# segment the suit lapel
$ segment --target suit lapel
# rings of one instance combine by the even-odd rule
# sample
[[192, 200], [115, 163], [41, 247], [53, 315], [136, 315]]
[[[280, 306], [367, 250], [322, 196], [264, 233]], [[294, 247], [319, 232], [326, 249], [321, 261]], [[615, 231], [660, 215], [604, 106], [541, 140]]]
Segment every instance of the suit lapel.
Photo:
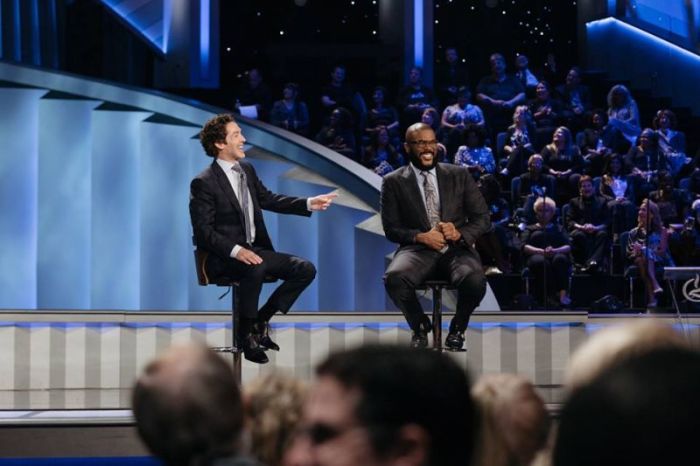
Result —
[[425, 203], [422, 197], [421, 192], [418, 186], [418, 180], [412, 167], [409, 165], [403, 168], [405, 171], [403, 175], [406, 181], [408, 206], [414, 206], [420, 218], [421, 223], [425, 229], [430, 229], [430, 223], [428, 219]]
[[242, 217], [242, 210], [239, 202], [235, 194], [228, 178], [219, 164], [215, 160], [212, 164], [212, 170], [216, 177], [217, 183], [233, 206], [239, 213]]

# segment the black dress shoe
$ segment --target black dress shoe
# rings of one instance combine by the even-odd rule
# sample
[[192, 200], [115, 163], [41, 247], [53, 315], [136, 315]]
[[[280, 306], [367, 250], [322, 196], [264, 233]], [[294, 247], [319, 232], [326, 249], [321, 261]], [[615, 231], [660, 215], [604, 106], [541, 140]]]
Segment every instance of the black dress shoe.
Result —
[[245, 359], [258, 364], [264, 364], [270, 361], [269, 360], [265, 353], [263, 349], [258, 343], [254, 335], [250, 334], [248, 336], [241, 338], [241, 347], [243, 351]]
[[271, 339], [269, 335], [270, 327], [269, 322], [259, 322], [254, 328], [255, 336], [257, 340], [259, 345], [264, 348], [275, 351], [279, 351], [280, 347]]
[[463, 349], [464, 342], [465, 340], [463, 332], [450, 331], [445, 341], [445, 345], [446, 349], [453, 351], [459, 351]]
[[420, 330], [414, 331], [411, 339], [410, 346], [412, 348], [420, 349], [427, 348], [428, 342], [427, 332], [422, 329], [418, 329]]

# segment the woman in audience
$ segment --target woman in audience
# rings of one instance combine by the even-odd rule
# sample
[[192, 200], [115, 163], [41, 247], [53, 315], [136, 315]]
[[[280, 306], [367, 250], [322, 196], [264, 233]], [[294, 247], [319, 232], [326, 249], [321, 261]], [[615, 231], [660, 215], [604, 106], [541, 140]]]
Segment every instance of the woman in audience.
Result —
[[658, 146], [656, 133], [651, 128], [646, 128], [641, 133], [638, 140], [638, 144], [630, 149], [625, 158], [625, 162], [635, 180], [635, 191], [638, 202], [647, 197], [652, 190], [656, 189], [658, 185], [657, 174], [659, 170], [667, 169], [666, 160]]
[[670, 110], [666, 109], [662, 109], [657, 112], [652, 125], [656, 132], [659, 148], [666, 158], [672, 175], [675, 176], [680, 172], [684, 165], [692, 161], [686, 157], [686, 139], [684, 133], [676, 130], [677, 121], [674, 113]]
[[513, 116], [513, 123], [508, 129], [506, 135], [506, 141], [503, 149], [503, 153], [499, 154], [500, 158], [507, 158], [506, 166], [500, 173], [510, 179], [523, 173], [527, 170], [527, 162], [529, 158], [534, 152], [536, 136], [536, 131], [531, 114], [527, 106], [521, 105], [516, 107]]
[[307, 385], [296, 379], [278, 374], [272, 373], [254, 380], [244, 387], [244, 398], [247, 427], [250, 434], [250, 446], [251, 454], [263, 464], [267, 466], [280, 466], [298, 428], [300, 424], [303, 406], [307, 392]]
[[577, 146], [573, 144], [571, 133], [568, 128], [562, 126], [556, 129], [552, 137], [552, 142], [543, 148], [541, 152], [545, 166], [545, 172], [556, 178], [556, 189], [560, 202], [565, 203], [578, 192], [578, 181], [581, 175], [583, 166], [583, 159]]
[[663, 170], [658, 173], [658, 190], [652, 191], [649, 195], [649, 199], [657, 205], [662, 223], [667, 227], [672, 226], [677, 229], [680, 229], [687, 215], [690, 204], [690, 200], [687, 192], [683, 190], [674, 188], [673, 183], [673, 176], [668, 172]]
[[607, 160], [604, 169], [604, 173], [600, 183], [600, 194], [610, 200], [606, 203], [611, 214], [611, 227], [614, 241], [616, 241], [621, 233], [630, 229], [634, 226], [636, 209], [635, 203], [634, 186], [633, 180], [626, 173], [622, 156], [613, 152]]
[[673, 261], [668, 250], [668, 233], [662, 223], [658, 208], [655, 203], [645, 199], [641, 204], [638, 214], [637, 226], [630, 231], [627, 246], [627, 256], [638, 268], [640, 276], [645, 284], [645, 288], [648, 299], [647, 307], [657, 307], [658, 299], [663, 293], [663, 289], [656, 279], [656, 266], [673, 266]]
[[294, 83], [286, 83], [283, 89], [283, 99], [276, 101], [273, 105], [270, 115], [270, 123], [302, 135], [306, 136], [308, 132], [309, 120], [309, 115], [307, 107], [305, 103], [297, 100], [299, 91], [298, 85]]
[[484, 117], [481, 109], [476, 105], [470, 104], [471, 93], [467, 87], [460, 87], [458, 91], [458, 102], [445, 108], [442, 114], [441, 123], [441, 130], [445, 136], [445, 142], [449, 154], [454, 153], [462, 138], [463, 132], [467, 126], [476, 126], [485, 127], [485, 122]]
[[385, 105], [386, 93], [386, 89], [382, 86], [376, 86], [373, 91], [372, 98], [372, 107], [367, 111], [366, 125], [364, 129], [366, 136], [370, 137], [376, 132], [379, 127], [385, 127], [389, 134], [390, 143], [396, 147], [400, 143], [399, 130], [399, 118], [398, 113], [395, 108]]
[[531, 466], [548, 464], [549, 450], [547, 446], [550, 428], [550, 419], [542, 399], [537, 393], [532, 383], [522, 376], [504, 373], [483, 375], [472, 388], [472, 396], [479, 409], [480, 425], [477, 437], [475, 456], [471, 464], [475, 466]]
[[530, 101], [528, 105], [533, 117], [539, 136], [544, 140], [548, 139], [560, 120], [560, 115], [562, 106], [560, 101], [552, 97], [552, 89], [548, 82], [544, 81], [540, 81], [536, 87], [536, 97]]
[[356, 145], [353, 127], [353, 120], [350, 111], [342, 107], [338, 107], [331, 112], [329, 125], [322, 128], [316, 137], [316, 141], [325, 146], [349, 158], [356, 159]]
[[556, 208], [555, 201], [548, 197], [540, 197], [535, 201], [534, 206], [537, 222], [527, 227], [520, 238], [523, 244], [523, 255], [529, 256], [526, 263], [531, 272], [531, 276], [538, 280], [543, 277], [547, 284], [547, 288], [552, 289], [558, 294], [558, 301], [564, 307], [570, 306], [571, 302], [567, 292], [571, 265], [570, 254], [570, 241], [565, 229], [561, 226], [552, 222]]
[[630, 143], [634, 144], [640, 133], [640, 122], [639, 111], [636, 103], [629, 91], [624, 85], [616, 85], [612, 87], [607, 96], [609, 125], [619, 130]]
[[625, 139], [621, 132], [609, 125], [607, 115], [603, 109], [594, 109], [591, 114], [587, 126], [583, 131], [583, 136], [580, 142], [580, 150], [586, 165], [583, 170], [588, 174], [593, 177], [601, 176], [607, 157], [614, 153], [620, 154], [625, 153], [629, 150], [630, 146], [629, 142]]
[[386, 127], [381, 126], [373, 133], [370, 146], [364, 148], [363, 161], [363, 165], [372, 170], [380, 176], [384, 176], [397, 168], [403, 164], [403, 160], [400, 154], [396, 149], [389, 141], [389, 133]]
[[486, 132], [483, 126], [468, 125], [462, 133], [462, 137], [466, 145], [459, 146], [454, 159], [454, 164], [467, 167], [476, 180], [483, 174], [495, 174], [495, 161], [491, 149], [486, 146]]
[[498, 180], [492, 175], [486, 174], [479, 179], [479, 188], [489, 209], [492, 227], [489, 232], [477, 238], [476, 243], [476, 248], [486, 269], [485, 274], [502, 273], [509, 273], [512, 265], [505, 258], [504, 252], [508, 250], [512, 243], [507, 226], [511, 219], [511, 214], [509, 204], [501, 195], [501, 189]]

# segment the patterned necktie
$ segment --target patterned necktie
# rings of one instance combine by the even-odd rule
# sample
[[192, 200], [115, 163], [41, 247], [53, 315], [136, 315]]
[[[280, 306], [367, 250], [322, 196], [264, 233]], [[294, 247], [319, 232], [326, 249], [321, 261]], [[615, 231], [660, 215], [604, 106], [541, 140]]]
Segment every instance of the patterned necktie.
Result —
[[421, 176], [423, 177], [423, 189], [425, 198], [425, 202], [427, 214], [431, 227], [435, 227], [440, 220], [438, 197], [433, 185], [429, 180], [427, 172], [421, 172]]
[[239, 174], [239, 200], [244, 218], [244, 224], [247, 244], [252, 244], [252, 237], [249, 212], [250, 207], [249, 204], [249, 192], [245, 173], [239, 163], [237, 163], [232, 166], [232, 170]]

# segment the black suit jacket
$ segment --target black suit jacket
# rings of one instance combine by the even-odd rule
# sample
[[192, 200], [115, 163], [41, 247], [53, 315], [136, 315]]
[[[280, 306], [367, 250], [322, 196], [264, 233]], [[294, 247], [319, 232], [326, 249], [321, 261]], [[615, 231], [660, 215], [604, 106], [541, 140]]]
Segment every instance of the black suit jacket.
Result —
[[[441, 208], [440, 217], [443, 222], [452, 222], [462, 235], [463, 244], [472, 245], [478, 237], [489, 230], [491, 225], [488, 208], [472, 176], [466, 168], [448, 164], [439, 163], [436, 168]], [[415, 244], [414, 239], [417, 234], [431, 229], [424, 203], [417, 182], [417, 177], [409, 164], [394, 171], [384, 177], [381, 194], [381, 216], [386, 238], [403, 246]]]
[[603, 197], [594, 194], [589, 203], [585, 203], [581, 197], [572, 198], [569, 203], [569, 207], [565, 221], [568, 230], [571, 232], [575, 230], [574, 223], [581, 224], [590, 223], [594, 225], [609, 225], [609, 212], [607, 206], [607, 200]]
[[[194, 178], [191, 183], [189, 208], [196, 246], [225, 259], [229, 258], [234, 245], [245, 245], [246, 239], [244, 228], [244, 219], [241, 207], [231, 185], [222, 168], [216, 161]], [[306, 198], [291, 197], [273, 193], [266, 188], [258, 177], [252, 165], [244, 161], [239, 162], [246, 175], [248, 187], [251, 195], [256, 237], [253, 245], [269, 249], [274, 249], [263, 220], [262, 209], [283, 213], [307, 216], [311, 215], [306, 206]]]

